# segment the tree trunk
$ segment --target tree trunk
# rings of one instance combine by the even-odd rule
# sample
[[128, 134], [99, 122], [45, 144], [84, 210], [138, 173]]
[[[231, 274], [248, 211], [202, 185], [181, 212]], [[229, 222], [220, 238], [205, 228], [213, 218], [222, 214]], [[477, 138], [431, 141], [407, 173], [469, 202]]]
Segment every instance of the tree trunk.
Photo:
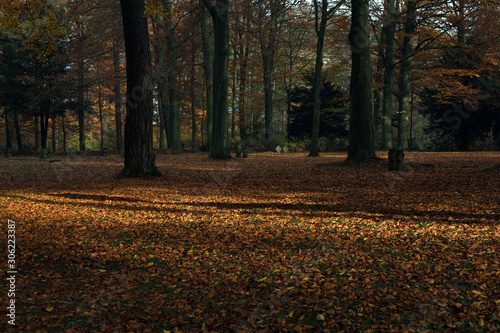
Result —
[[196, 67], [195, 69], [196, 63], [196, 53], [195, 44], [193, 43], [190, 45], [192, 46], [191, 69], [190, 87], [191, 111], [191, 122], [192, 132], [191, 141], [192, 151], [195, 152], [196, 148], [196, 132], [197, 128], [196, 117], [196, 91], [195, 93], [196, 85]]
[[[201, 26], [202, 35], [203, 63], [203, 67], [205, 76], [206, 96], [207, 125], [207, 148], [210, 149], [211, 143], [213, 124], [213, 119], [214, 89], [213, 91], [214, 83], [214, 50], [213, 52], [211, 33], [212, 30], [209, 25], [209, 14], [203, 5], [201, 5], [202, 15], [200, 22]], [[200, 0], [200, 4], [204, 2]]]
[[[327, 0], [322, 0], [321, 10], [319, 10], [318, 0], [314, 1], [316, 9], [315, 16], [317, 43], [316, 59], [315, 68], [313, 90], [313, 119], [312, 126], [311, 145], [309, 155], [309, 157], [315, 157], [319, 156], [318, 145], [319, 138], [320, 116], [321, 107], [320, 90], [323, 62], [323, 56], [324, 38], [326, 29], [328, 4]], [[317, 16], [321, 14], [321, 18]]]
[[212, 6], [208, 0], [203, 0], [210, 12], [212, 17], [214, 28], [214, 78], [213, 91], [214, 95], [213, 108], [213, 121], [212, 136], [210, 144], [210, 152], [209, 157], [212, 159], [225, 159], [230, 158], [227, 135], [228, 123], [228, 77], [229, 43], [229, 33], [228, 0], [217, 0], [215, 6]]
[[247, 138], [246, 123], [245, 109], [246, 99], [246, 91], [247, 73], [248, 61], [249, 49], [246, 45], [243, 52], [243, 46], [241, 46], [241, 52], [242, 58], [239, 77], [240, 81], [240, 86], [239, 109], [239, 123], [240, 139], [243, 143]]
[[236, 126], [236, 108], [237, 86], [237, 70], [236, 72], [237, 66], [238, 53], [237, 50], [237, 46], [235, 43], [234, 48], [233, 57], [233, 69], [232, 74], [233, 78], [232, 91], [232, 102], [231, 100], [232, 105], [231, 110], [232, 108], [231, 117], [231, 136], [234, 142], [235, 138]]
[[120, 55], [117, 42], [114, 42], [113, 47], [113, 52], [114, 74], [115, 75], [114, 82], [114, 95], [115, 115], [116, 137], [116, 146], [118, 153], [121, 153], [123, 146], [122, 122], [121, 109], [121, 91], [120, 68]]
[[398, 114], [399, 118], [398, 135], [398, 148], [404, 150], [408, 148], [409, 128], [408, 129], [410, 105], [410, 92], [409, 88], [410, 84], [410, 73], [413, 56], [412, 35], [414, 33], [416, 25], [415, 22], [416, 7], [418, 0], [408, 0], [407, 16], [405, 22], [405, 35], [402, 48], [402, 58], [400, 79], [399, 88], [399, 107]]
[[77, 91], [78, 107], [77, 114], [78, 112], [79, 132], [79, 147], [82, 152], [86, 151], [85, 134], [85, 105], [83, 88], [84, 82], [84, 60], [79, 58], [78, 63], [78, 86]]
[[104, 150], [104, 123], [103, 116], [102, 111], [103, 113], [102, 106], [102, 92], [100, 83], [99, 82], [98, 89], [98, 106], [99, 112], [100, 132], [100, 149], [102, 153]]
[[52, 150], [54, 153], [57, 149], [56, 126], [56, 117], [54, 113], [51, 118], [51, 122], [52, 138]]
[[349, 40], [351, 46], [352, 56], [351, 81], [350, 88], [350, 105], [349, 144], [347, 160], [356, 160], [360, 161], [368, 159], [375, 156], [373, 125], [372, 86], [371, 59], [369, 29], [369, 0], [352, 0], [352, 19]]
[[47, 149], [48, 129], [48, 123], [49, 103], [46, 99], [41, 102], [40, 109], [40, 121], [41, 143], [41, 149]]
[[35, 151], [38, 152], [39, 152], [40, 148], [40, 139], [39, 116], [37, 115], [34, 116], [35, 134]]
[[317, 37], [317, 47], [313, 91], [313, 118], [312, 127], [311, 144], [309, 157], [315, 157], [319, 156], [318, 146], [320, 121], [321, 103], [320, 95], [323, 61], [323, 53], [325, 32], [327, 23], [332, 16], [336, 11], [345, 1], [341, 0], [332, 8], [328, 9], [328, 0], [322, 0], [321, 5], [318, 4], [318, 0], [313, 1], [315, 8], [315, 30]]
[[392, 124], [392, 110], [393, 88], [394, 66], [394, 50], [395, 36], [397, 17], [395, 2], [400, 0], [387, 0], [386, 4], [387, 6], [387, 17], [384, 26], [386, 38], [386, 47], [384, 61], [384, 78], [383, 91], [382, 114], [382, 149], [393, 149]]
[[267, 46], [264, 41], [261, 41], [263, 64], [264, 81], [265, 123], [265, 149], [268, 151], [274, 151], [275, 147], [274, 138], [273, 115], [273, 83], [272, 78], [274, 70], [274, 58], [275, 54], [274, 45], [274, 29], [271, 30], [271, 40]]
[[65, 115], [63, 114], [61, 114], [61, 123], [63, 138], [63, 151], [66, 152], [67, 150], [67, 139], [66, 134], [65, 119]]
[[153, 80], [148, 29], [148, 22], [144, 15], [144, 0], [120, 0], [123, 23], [127, 66], [127, 110], [125, 126], [125, 155], [124, 168], [119, 176], [126, 177], [156, 176], [161, 174], [155, 165], [155, 156], [153, 150]]
[[169, 60], [168, 60], [172, 67], [168, 69], [168, 73], [167, 77], [168, 81], [169, 103], [169, 116], [168, 129], [171, 139], [168, 143], [168, 147], [171, 149], [173, 154], [182, 154], [182, 149], [179, 106], [178, 99], [178, 85], [177, 70], [178, 52], [175, 37], [175, 33], [171, 18], [172, 14], [172, 1], [166, 1], [166, 8], [168, 16], [166, 20], [167, 42], [167, 52]]
[[7, 150], [12, 151], [12, 133], [10, 117], [10, 111], [8, 107], [6, 107], [4, 111], [5, 120], [6, 140], [6, 149], [9, 149]]
[[19, 120], [19, 114], [16, 108], [14, 111], [14, 123], [16, 135], [16, 139], [19, 153], [24, 151], [22, 136]]

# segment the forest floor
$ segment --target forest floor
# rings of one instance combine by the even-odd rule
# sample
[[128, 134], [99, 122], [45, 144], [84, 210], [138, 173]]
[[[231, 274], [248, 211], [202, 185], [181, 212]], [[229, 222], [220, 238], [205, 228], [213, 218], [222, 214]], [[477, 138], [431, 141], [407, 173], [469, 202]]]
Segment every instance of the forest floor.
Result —
[[[385, 332], [500, 332], [500, 152], [456, 153], [406, 153], [405, 171], [388, 171], [386, 153], [380, 153], [382, 159], [366, 164], [344, 165], [345, 153], [326, 153], [318, 158], [309, 158], [304, 154], [259, 153], [244, 159], [211, 162], [199, 153], [176, 157], [160, 155], [156, 160], [163, 177], [143, 179], [115, 179], [124, 162], [117, 156], [48, 160], [26, 157], [0, 158], [0, 216], [3, 236], [0, 243], [5, 257], [0, 266], [4, 272], [9, 270], [7, 252], [8, 219], [15, 221], [15, 271], [15, 332]], [[5, 314], [0, 327], [11, 327]], [[7, 295], [9, 285], [4, 283], [2, 294]], [[4, 312], [8, 302], [2, 301]]]

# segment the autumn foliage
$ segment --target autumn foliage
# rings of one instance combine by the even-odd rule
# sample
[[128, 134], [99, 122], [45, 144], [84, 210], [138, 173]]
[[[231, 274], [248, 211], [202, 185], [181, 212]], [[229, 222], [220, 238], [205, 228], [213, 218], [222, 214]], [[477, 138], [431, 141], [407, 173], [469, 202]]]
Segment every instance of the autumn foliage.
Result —
[[[327, 153], [317, 159], [306, 158], [304, 154], [256, 154], [247, 159], [212, 161], [201, 155], [158, 156], [157, 164], [164, 177], [145, 179], [114, 179], [122, 167], [122, 159], [117, 156], [63, 159], [59, 162], [26, 157], [0, 160], [0, 197], [2, 232], [5, 236], [7, 219], [16, 220], [18, 265], [17, 330], [27, 332], [380, 332], [396, 331], [495, 332], [500, 331], [500, 298], [499, 153], [406, 153], [405, 171], [388, 172], [386, 158], [366, 164], [342, 164], [347, 155]], [[2, 236], [1, 247], [5, 248], [6, 238]]]

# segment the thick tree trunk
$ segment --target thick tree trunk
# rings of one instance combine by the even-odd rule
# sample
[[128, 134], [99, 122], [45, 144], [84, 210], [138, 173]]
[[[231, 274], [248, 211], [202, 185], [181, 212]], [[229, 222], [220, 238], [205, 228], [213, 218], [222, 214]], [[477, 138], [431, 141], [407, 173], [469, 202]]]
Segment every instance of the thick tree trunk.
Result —
[[126, 177], [156, 176], [161, 174], [155, 165], [155, 156], [153, 150], [153, 88], [154, 84], [153, 80], [147, 20], [144, 15], [144, 0], [120, 0], [123, 22], [127, 67], [127, 112], [125, 126], [125, 155], [124, 168], [119, 176]]
[[402, 149], [404, 150], [408, 148], [409, 134], [409, 127], [410, 95], [410, 73], [413, 56], [412, 34], [414, 33], [416, 25], [415, 22], [416, 7], [418, 0], [408, 0], [407, 15], [405, 22], [405, 35], [402, 48], [402, 58], [400, 79], [399, 86], [399, 107], [398, 114], [399, 118], [398, 135], [398, 149]]
[[200, 0], [202, 13], [202, 16], [200, 21], [202, 34], [203, 63], [203, 67], [205, 76], [206, 96], [207, 125], [207, 146], [210, 150], [211, 143], [213, 124], [213, 119], [214, 89], [213, 91], [214, 83], [214, 53], [212, 45], [211, 30], [209, 20], [209, 14], [203, 5], [203, 1]]
[[213, 121], [212, 136], [210, 144], [210, 152], [209, 157], [212, 159], [225, 159], [230, 158], [227, 135], [228, 129], [228, 77], [229, 43], [229, 25], [228, 0], [217, 0], [215, 7], [210, 4], [208, 0], [203, 0], [212, 15], [214, 30], [214, 81], [213, 90], [214, 94], [213, 109]]
[[352, 20], [349, 38], [352, 54], [351, 84], [350, 87], [350, 107], [349, 144], [347, 160], [356, 160], [360, 161], [368, 159], [375, 156], [373, 128], [372, 82], [370, 42], [369, 31], [369, 0], [352, 0]]
[[387, 0], [386, 2], [387, 10], [387, 17], [384, 26], [386, 38], [386, 45], [384, 61], [384, 78], [383, 91], [382, 114], [382, 149], [393, 149], [392, 123], [392, 109], [393, 89], [394, 67], [394, 52], [395, 36], [397, 17], [396, 9], [397, 7], [395, 4], [397, 0]]
[[114, 74], [115, 75], [114, 82], [114, 97], [115, 115], [116, 137], [116, 147], [119, 154], [122, 151], [123, 147], [122, 121], [121, 110], [121, 91], [120, 68], [120, 55], [117, 42], [114, 42], [113, 47], [113, 52]]
[[19, 114], [16, 108], [14, 111], [14, 123], [16, 135], [16, 139], [19, 153], [24, 151], [22, 136], [19, 119]]

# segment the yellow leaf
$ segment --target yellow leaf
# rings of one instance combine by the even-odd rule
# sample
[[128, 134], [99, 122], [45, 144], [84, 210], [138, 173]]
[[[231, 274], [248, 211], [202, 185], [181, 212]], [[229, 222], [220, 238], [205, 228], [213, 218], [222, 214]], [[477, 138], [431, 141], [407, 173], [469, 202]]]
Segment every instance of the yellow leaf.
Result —
[[290, 311], [290, 313], [286, 316], [292, 318], [294, 313], [294, 311]]
[[320, 314], [318, 314], [316, 318], [318, 320], [324, 321], [325, 319], [324, 315]]
[[257, 281], [262, 282], [267, 280], [267, 277], [264, 277], [260, 279]]
[[103, 269], [99, 269], [100, 272], [103, 273], [107, 271], [108, 270]]
[[500, 299], [496, 300], [495, 299], [495, 303], [500, 304]]
[[50, 312], [53, 311], [54, 308], [52, 306], [48, 306], [46, 309], [46, 311]]
[[149, 264], [148, 262], [146, 266], [151, 266], [155, 264], [153, 262], [149, 262]]
[[483, 327], [485, 324], [483, 319], [481, 318], [480, 317], [478, 324], [479, 322], [479, 326]]

